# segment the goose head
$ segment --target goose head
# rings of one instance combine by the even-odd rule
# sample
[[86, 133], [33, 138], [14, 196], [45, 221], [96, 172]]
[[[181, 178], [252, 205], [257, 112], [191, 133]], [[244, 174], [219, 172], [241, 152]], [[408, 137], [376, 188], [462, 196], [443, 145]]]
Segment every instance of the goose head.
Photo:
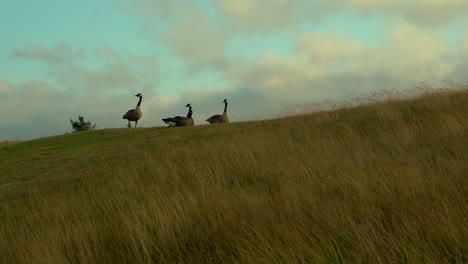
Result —
[[189, 103], [184, 107], [191, 107], [193, 106]]
[[225, 100], [224, 98], [223, 103], [227, 104], [228, 102], [226, 98]]
[[134, 96], [138, 97], [142, 97], [142, 95], [143, 94], [139, 93]]

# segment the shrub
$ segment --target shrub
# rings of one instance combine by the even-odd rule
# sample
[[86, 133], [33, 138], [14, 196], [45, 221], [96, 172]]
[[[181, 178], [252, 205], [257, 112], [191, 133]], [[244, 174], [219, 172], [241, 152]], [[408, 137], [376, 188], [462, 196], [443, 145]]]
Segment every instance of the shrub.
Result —
[[77, 121], [75, 121], [71, 119], [70, 120], [72, 126], [73, 132], [77, 132], [89, 130], [92, 130], [96, 128], [96, 124], [93, 124], [89, 121], [84, 121], [84, 117], [83, 116], [79, 116]]

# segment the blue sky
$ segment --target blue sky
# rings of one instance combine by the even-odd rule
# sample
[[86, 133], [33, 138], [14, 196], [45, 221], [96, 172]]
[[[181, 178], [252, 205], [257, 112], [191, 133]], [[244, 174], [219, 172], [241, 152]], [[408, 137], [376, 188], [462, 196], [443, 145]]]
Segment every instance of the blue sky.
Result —
[[135, 93], [143, 93], [143, 117], [139, 124], [145, 127], [164, 125], [160, 118], [185, 114], [184, 104], [192, 102], [196, 124], [207, 124], [202, 120], [223, 110], [222, 99], [230, 99], [229, 110], [231, 120], [236, 121], [275, 117], [290, 106], [344, 99], [352, 95], [368, 94], [384, 89], [405, 90], [422, 81], [439, 87], [443, 80], [466, 83], [468, 66], [468, 2], [463, 0], [391, 0], [288, 1], [284, 0], [206, 0], [182, 1], [118, 0], [84, 1], [54, 0], [34, 1], [4, 1], [0, 10], [0, 111], [4, 117], [0, 122], [0, 141], [15, 139], [23, 140], [70, 132], [69, 119], [82, 115], [102, 128], [126, 127], [121, 115], [136, 105]]

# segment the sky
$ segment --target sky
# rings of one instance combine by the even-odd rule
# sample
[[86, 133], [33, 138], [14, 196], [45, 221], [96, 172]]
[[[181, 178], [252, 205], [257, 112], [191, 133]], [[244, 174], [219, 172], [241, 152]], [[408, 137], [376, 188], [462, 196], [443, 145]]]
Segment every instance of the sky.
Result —
[[468, 83], [468, 0], [179, 0], [41, 0], [3, 0], [0, 9], [0, 140], [26, 140], [71, 132], [70, 120], [83, 116], [101, 129], [126, 127], [127, 121], [122, 119], [123, 114], [136, 106], [138, 99], [134, 94], [143, 93], [141, 127], [165, 126], [161, 118], [187, 114], [186, 103], [193, 104], [195, 124], [206, 124], [205, 119], [224, 110], [223, 99], [229, 99], [228, 113], [231, 121], [242, 121], [277, 117], [291, 107], [331, 101], [337, 102], [355, 96], [369, 95], [384, 90], [407, 90], [423, 82], [438, 87], [447, 82]]

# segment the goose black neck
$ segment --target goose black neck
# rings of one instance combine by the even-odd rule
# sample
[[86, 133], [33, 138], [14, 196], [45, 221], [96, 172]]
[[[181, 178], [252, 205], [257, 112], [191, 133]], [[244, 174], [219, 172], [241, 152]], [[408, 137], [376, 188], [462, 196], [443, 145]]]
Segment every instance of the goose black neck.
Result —
[[227, 112], [227, 103], [225, 103], [224, 113], [225, 112]]
[[189, 107], [189, 110], [187, 116], [189, 118], [193, 117], [192, 116], [192, 107]]
[[142, 101], [142, 96], [140, 96], [139, 99], [137, 106], [140, 106]]

